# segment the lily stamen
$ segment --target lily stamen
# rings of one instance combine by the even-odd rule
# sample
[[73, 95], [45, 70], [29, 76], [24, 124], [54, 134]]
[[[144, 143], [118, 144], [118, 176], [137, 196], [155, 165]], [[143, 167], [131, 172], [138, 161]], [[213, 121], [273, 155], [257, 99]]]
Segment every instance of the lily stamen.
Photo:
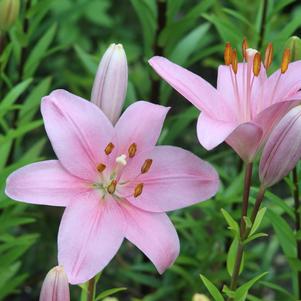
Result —
[[135, 187], [133, 196], [136, 198], [142, 194], [143, 189], [144, 185], [143, 183], [140, 183]]
[[137, 150], [137, 146], [136, 143], [132, 143], [128, 149], [128, 152], [129, 158], [133, 158], [135, 155]]
[[110, 155], [112, 152], [115, 146], [114, 145], [111, 141], [106, 147], [104, 151], [106, 155]]
[[100, 163], [97, 165], [97, 169], [99, 173], [101, 173], [106, 169], [106, 165], [102, 163]]
[[267, 71], [270, 66], [272, 62], [273, 58], [273, 47], [271, 42], [269, 42], [265, 52], [264, 65], [264, 66]]
[[151, 167], [153, 160], [151, 159], [146, 159], [144, 163], [141, 168], [141, 174], [147, 173]]
[[115, 190], [116, 190], [117, 182], [116, 180], [112, 180], [112, 182], [108, 185], [107, 189], [108, 193], [113, 194], [114, 194]]

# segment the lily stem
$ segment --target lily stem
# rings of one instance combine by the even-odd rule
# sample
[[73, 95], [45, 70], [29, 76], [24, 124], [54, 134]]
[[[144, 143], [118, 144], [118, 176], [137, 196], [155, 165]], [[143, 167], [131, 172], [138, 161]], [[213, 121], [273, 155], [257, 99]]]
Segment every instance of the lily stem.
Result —
[[245, 222], [244, 217], [246, 217], [248, 213], [249, 199], [250, 189], [251, 185], [252, 173], [253, 164], [252, 163], [248, 163], [246, 166], [244, 181], [244, 187], [242, 204], [242, 208], [240, 224], [240, 236], [241, 234], [241, 237], [245, 230]]
[[[298, 176], [297, 167], [295, 167], [292, 172], [294, 185], [293, 188], [294, 205], [295, 215], [295, 228], [296, 232], [300, 231], [300, 202], [299, 195]], [[298, 276], [298, 299], [301, 299], [301, 271], [298, 271], [297, 278]], [[301, 260], [301, 240], [297, 239], [296, 243], [297, 251], [297, 256], [298, 260]]]
[[95, 296], [95, 290], [96, 280], [94, 276], [93, 278], [89, 280], [88, 284], [87, 293], [87, 301], [93, 301]]
[[[243, 218], [242, 217], [241, 224], [241, 229], [243, 229], [241, 233], [239, 244], [237, 249], [234, 267], [231, 279], [230, 288], [233, 291], [235, 291], [237, 287], [238, 283], [238, 278], [241, 267], [242, 260], [244, 249], [244, 241], [248, 236], [251, 230], [250, 228], [246, 228], [245, 223]], [[263, 186], [261, 186], [258, 193], [252, 212], [251, 216], [251, 220], [252, 224], [254, 223], [264, 197], [265, 189]], [[244, 191], [250, 191], [250, 186], [251, 182], [245, 181], [245, 184], [249, 182], [249, 187], [245, 186]], [[246, 170], [246, 176], [250, 176], [248, 173], [248, 167]], [[226, 300], [231, 301], [234, 299], [229, 297], [229, 298]], [[248, 197], [249, 199], [249, 195], [248, 193]], [[245, 197], [245, 192], [244, 195]]]

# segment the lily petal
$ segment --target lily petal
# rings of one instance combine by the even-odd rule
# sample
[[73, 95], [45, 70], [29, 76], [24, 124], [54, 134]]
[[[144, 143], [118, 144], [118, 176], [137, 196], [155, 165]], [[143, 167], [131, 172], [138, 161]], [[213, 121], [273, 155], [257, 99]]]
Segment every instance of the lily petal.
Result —
[[119, 150], [120, 154], [127, 154], [128, 148], [132, 143], [136, 143], [137, 147], [137, 154], [146, 150], [154, 147], [160, 135], [164, 120], [169, 109], [169, 108], [160, 105], [156, 105], [148, 102], [142, 101], [138, 101], [131, 105], [122, 115], [115, 126], [116, 134], [118, 138], [119, 145], [123, 146]]
[[261, 143], [261, 144], [264, 143], [274, 127], [285, 114], [292, 108], [296, 106], [301, 103], [301, 95], [300, 95], [296, 98], [298, 99], [293, 99], [276, 103], [267, 108], [261, 112], [255, 117], [254, 122], [255, 123], [260, 126], [263, 130], [263, 137]]
[[73, 176], [67, 172], [57, 160], [50, 160], [48, 161], [44, 161], [31, 164], [21, 168], [12, 173], [7, 179], [5, 193], [11, 198], [22, 202], [55, 206], [67, 206], [70, 202], [78, 193], [86, 191], [87, 187], [82, 180]]
[[78, 195], [76, 201], [72, 202], [70, 206], [66, 208], [61, 223], [58, 236], [58, 254], [59, 264], [63, 266], [67, 274], [70, 284], [76, 284], [83, 283], [89, 280], [104, 268], [110, 261], [119, 249], [124, 237], [124, 231], [125, 227], [123, 214], [121, 210], [113, 199], [109, 199], [104, 202], [101, 201], [100, 196], [97, 192], [92, 191], [89, 193]]
[[247, 162], [251, 162], [256, 154], [257, 151], [260, 145], [263, 134], [263, 130], [259, 126], [255, 124], [250, 122], [245, 123], [241, 124], [227, 137], [226, 141], [239, 155], [243, 160]]
[[156, 72], [177, 91], [201, 111], [212, 117], [222, 120], [228, 120], [228, 114], [230, 114], [229, 108], [226, 104], [221, 94], [209, 83], [197, 75], [163, 57], [155, 56], [149, 60], [149, 63]]
[[252, 84], [252, 88], [250, 92], [249, 102], [246, 108], [244, 102], [248, 99], [246, 92], [246, 88], [248, 84], [247, 69], [251, 67], [252, 63], [248, 66], [250, 63], [239, 63], [236, 76], [231, 70], [232, 66], [220, 65], [218, 69], [217, 90], [223, 95], [225, 100], [227, 101], [227, 105], [233, 108], [236, 116], [245, 116], [245, 114], [256, 114], [257, 109], [260, 104], [262, 95], [261, 91], [264, 84], [267, 78], [266, 71], [263, 65], [261, 66], [259, 76], [253, 77]]
[[205, 149], [210, 150], [217, 146], [224, 141], [237, 126], [237, 122], [226, 122], [213, 119], [206, 114], [205, 113], [201, 113], [198, 119], [197, 126], [197, 131], [198, 139], [201, 144]]
[[[143, 190], [141, 195], [136, 198], [132, 196], [128, 198], [132, 205], [144, 210], [154, 212], [164, 212], [186, 207], [199, 202], [210, 198], [216, 193], [219, 187], [219, 182], [218, 175], [212, 166], [191, 153], [179, 147], [165, 146], [158, 146], [146, 157], [136, 158], [134, 165], [129, 165], [125, 171], [128, 177], [134, 178], [126, 187], [122, 195], [132, 195], [136, 185], [143, 183]], [[145, 158], [149, 158], [153, 160], [150, 170], [146, 173], [135, 178], [138, 174]]]
[[265, 85], [264, 90], [265, 95], [264, 99], [265, 103], [265, 108], [275, 103], [287, 100], [292, 98], [299, 90], [301, 86], [301, 80], [300, 76], [301, 70], [301, 61], [297, 61], [289, 64], [287, 71], [283, 74], [280, 75], [280, 70], [275, 71], [268, 79]]
[[126, 232], [125, 237], [140, 249], [153, 263], [160, 274], [161, 274], [169, 267], [173, 264], [179, 254], [180, 246], [178, 236], [174, 227], [167, 215], [164, 213], [152, 213], [141, 210], [127, 203], [123, 207], [123, 211], [128, 225]]
[[48, 96], [43, 98], [41, 109], [44, 120], [46, 130], [55, 152], [60, 162], [68, 171], [77, 176], [89, 180], [94, 180], [97, 173], [96, 168], [97, 164], [106, 159], [104, 152], [105, 147], [112, 141], [113, 133], [113, 126], [109, 120], [97, 106], [81, 98], [63, 90], [56, 90]]

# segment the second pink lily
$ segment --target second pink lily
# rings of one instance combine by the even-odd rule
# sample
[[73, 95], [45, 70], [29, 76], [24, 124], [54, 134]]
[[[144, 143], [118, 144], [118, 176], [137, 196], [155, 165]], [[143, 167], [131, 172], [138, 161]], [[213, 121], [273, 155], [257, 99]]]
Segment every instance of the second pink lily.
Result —
[[288, 48], [284, 53], [281, 68], [267, 78], [266, 70], [271, 66], [273, 49], [270, 43], [267, 48], [263, 65], [261, 61], [261, 57], [258, 51], [247, 47], [246, 41], [243, 41], [243, 62], [238, 64], [236, 51], [231, 48], [230, 44], [226, 44], [225, 55], [225, 64], [218, 67], [217, 89], [197, 75], [177, 65], [162, 57], [154, 57], [150, 59], [149, 63], [160, 76], [201, 111], [197, 125], [198, 140], [209, 151], [224, 141], [225, 141], [237, 152], [244, 161], [251, 162], [259, 149], [265, 141], [271, 130], [284, 114], [300, 102], [301, 96], [300, 90], [301, 86], [301, 61], [294, 62], [289, 64], [289, 53]]

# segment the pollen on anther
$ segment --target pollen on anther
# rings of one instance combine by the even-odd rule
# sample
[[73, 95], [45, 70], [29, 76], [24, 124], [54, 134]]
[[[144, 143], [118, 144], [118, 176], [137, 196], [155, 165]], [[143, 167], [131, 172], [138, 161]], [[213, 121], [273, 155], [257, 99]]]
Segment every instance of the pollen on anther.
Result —
[[144, 184], [142, 183], [140, 183], [135, 187], [134, 192], [134, 197], [136, 198], [142, 194]]
[[141, 173], [143, 174], [148, 172], [151, 167], [153, 160], [151, 159], [146, 159], [144, 163], [141, 168]]
[[104, 171], [106, 167], [106, 165], [102, 163], [99, 163], [97, 166], [98, 173], [99, 171], [100, 173]]
[[265, 52], [264, 65], [267, 70], [270, 66], [272, 62], [273, 58], [273, 47], [271, 42], [270, 42], [267, 47]]
[[224, 55], [224, 57], [225, 65], [229, 66], [231, 64], [232, 54], [232, 48], [230, 43], [228, 41], [225, 46]]
[[258, 76], [260, 72], [261, 66], [261, 54], [258, 52], [257, 52], [254, 57], [253, 62], [253, 72], [254, 76]]
[[287, 47], [284, 51], [281, 64], [281, 72], [282, 74], [286, 72], [288, 68], [288, 66], [290, 62], [290, 49], [288, 48]]
[[116, 180], [112, 180], [112, 182], [108, 185], [107, 189], [108, 193], [113, 194], [115, 192], [117, 184], [117, 181]]
[[245, 60], [246, 62], [247, 60], [247, 54], [248, 44], [246, 38], [244, 38], [242, 44], [242, 53], [243, 57]]
[[237, 74], [238, 68], [238, 62], [236, 49], [235, 48], [232, 52], [232, 56], [231, 61], [232, 68], [234, 73]]
[[107, 155], [111, 154], [114, 148], [115, 147], [113, 143], [110, 142], [106, 147], [105, 150], [104, 149], [106, 155]]
[[128, 153], [130, 158], [133, 158], [135, 155], [137, 150], [137, 146], [136, 143], [132, 143], [128, 149]]

